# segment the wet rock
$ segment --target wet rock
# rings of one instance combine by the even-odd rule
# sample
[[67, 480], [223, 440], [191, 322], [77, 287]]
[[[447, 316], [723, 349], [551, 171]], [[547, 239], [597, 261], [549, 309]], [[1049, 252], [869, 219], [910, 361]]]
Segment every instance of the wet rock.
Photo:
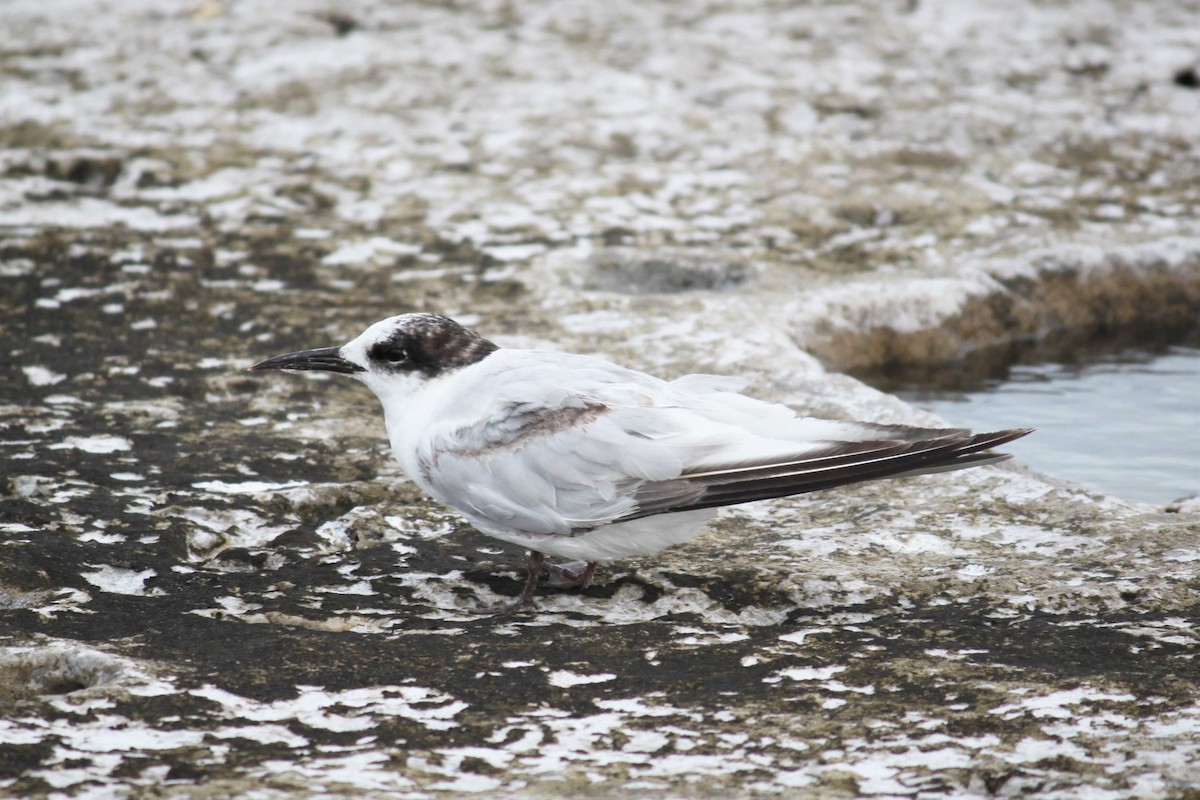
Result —
[[45, 171], [47, 176], [53, 179], [67, 181], [90, 189], [99, 190], [106, 189], [116, 182], [124, 167], [124, 156], [101, 152], [59, 153], [46, 160]]
[[1193, 89], [1200, 88], [1200, 70], [1195, 66], [1189, 66], [1176, 71], [1173, 78], [1175, 85], [1188, 89]]
[[77, 647], [49, 646], [38, 648], [8, 648], [0, 650], [0, 701], [12, 703], [40, 696], [61, 695], [107, 685], [116, 680], [125, 670], [121, 660], [99, 652]]
[[1143, 330], [1149, 338], [1162, 331], [1188, 331], [1200, 313], [1200, 243], [1167, 241], [1126, 248], [1057, 251], [1011, 261], [1000, 260], [975, 265], [977, 270], [953, 281], [938, 280], [893, 287], [865, 283], [845, 285], [810, 295], [795, 313], [797, 336], [804, 346], [834, 368], [872, 377], [918, 366], [931, 370], [972, 369], [971, 362], [990, 353], [1011, 362], [1013, 351], [1045, 340], [1085, 342], [1093, 338]]
[[1190, 496], [1181, 498], [1168, 504], [1165, 509], [1169, 513], [1180, 513], [1191, 514], [1200, 513], [1200, 495], [1192, 495]]
[[920, 4], [732, 5], [696, 11], [672, 5], [357, 4], [350, 15], [317, 3], [110, 4], [103, 12], [66, 0], [6, 5], [0, 35], [7, 68], [0, 163], [0, 555], [0, 792], [6, 795], [317, 796], [957, 796], [965, 793], [1168, 796], [1195, 788], [1198, 516], [1186, 501], [1166, 512], [1103, 496], [1012, 466], [852, 488], [723, 512], [709, 534], [656, 560], [609, 564], [586, 591], [546, 591], [536, 614], [496, 618], [474, 612], [520, 591], [522, 553], [478, 535], [402, 481], [387, 449], [377, 403], [353, 382], [244, 372], [253, 361], [284, 351], [344, 342], [378, 318], [418, 308], [453, 314], [503, 343], [599, 352], [664, 376], [700, 371], [743, 375], [754, 393], [824, 416], [929, 423], [929, 417], [834, 370], [951, 363], [1048, 335], [1187, 321], [1198, 305], [1196, 94], [1164, 79], [1195, 54], [1194, 10], [1183, 4], [1094, 3], [1082, 27], [1075, 5]]
[[605, 248], [589, 257], [584, 285], [589, 289], [630, 294], [666, 294], [702, 290], [728, 290], [743, 283], [753, 275], [750, 266], [736, 258], [723, 258], [709, 253], [659, 249], [646, 251], [629, 248]]

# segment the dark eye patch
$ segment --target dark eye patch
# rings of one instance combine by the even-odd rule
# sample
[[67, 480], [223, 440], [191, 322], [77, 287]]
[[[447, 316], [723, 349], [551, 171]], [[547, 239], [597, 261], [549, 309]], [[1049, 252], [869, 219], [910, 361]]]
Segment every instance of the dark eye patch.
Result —
[[413, 368], [412, 360], [412, 350], [408, 343], [400, 338], [381, 342], [371, 347], [368, 354], [372, 361], [392, 370], [404, 370]]
[[373, 369], [379, 372], [396, 374], [419, 373], [431, 379], [448, 369], [455, 369], [478, 362], [497, 349], [496, 345], [480, 337], [474, 332], [444, 317], [427, 314], [397, 316], [397, 325], [382, 339], [369, 346], [366, 353]]
[[396, 364], [406, 362], [409, 358], [409, 354], [406, 348], [399, 344], [393, 343], [388, 344], [377, 347], [372, 355], [378, 360]]

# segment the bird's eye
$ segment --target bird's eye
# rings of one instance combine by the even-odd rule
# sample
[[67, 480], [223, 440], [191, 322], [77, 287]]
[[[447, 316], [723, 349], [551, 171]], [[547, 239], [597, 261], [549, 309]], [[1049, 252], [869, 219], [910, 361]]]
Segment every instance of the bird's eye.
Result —
[[377, 363], [397, 367], [410, 361], [409, 351], [400, 342], [383, 342], [372, 347], [368, 356]]

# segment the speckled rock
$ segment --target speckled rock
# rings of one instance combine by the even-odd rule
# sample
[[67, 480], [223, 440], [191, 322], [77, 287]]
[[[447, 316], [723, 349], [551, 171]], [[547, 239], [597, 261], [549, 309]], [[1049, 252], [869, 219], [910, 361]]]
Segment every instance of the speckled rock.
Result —
[[422, 308], [451, 314], [504, 343], [600, 352], [665, 376], [701, 371], [746, 375], [752, 392], [816, 415], [923, 423], [928, 416], [845, 375], [902, 364], [961, 364], [1031, 340], [1082, 337], [1116, 327], [1189, 325], [1200, 305], [1200, 94], [1182, 75], [1200, 53], [1199, 3], [1187, 2], [708, 4], [295, 2], [11, 0], [0, 9], [0, 310], [0, 795], [19, 797], [849, 797], [1193, 797], [1200, 790], [1199, 515], [1193, 501], [1163, 509], [1121, 502], [1024, 469], [1017, 464], [846, 489], [723, 511], [710, 534], [654, 560], [614, 563], [584, 592], [546, 592], [537, 614], [491, 619], [471, 610], [519, 591], [521, 553], [482, 537], [416, 492], [389, 458], [375, 401], [350, 381], [245, 373], [252, 361], [289, 349], [341, 343], [383, 315]]
[[584, 266], [583, 288], [595, 291], [629, 294], [669, 294], [701, 290], [718, 291], [730, 289], [746, 282], [752, 276], [752, 269], [735, 258], [725, 258], [696, 251], [657, 248], [649, 250], [614, 247], [601, 249], [587, 259]]

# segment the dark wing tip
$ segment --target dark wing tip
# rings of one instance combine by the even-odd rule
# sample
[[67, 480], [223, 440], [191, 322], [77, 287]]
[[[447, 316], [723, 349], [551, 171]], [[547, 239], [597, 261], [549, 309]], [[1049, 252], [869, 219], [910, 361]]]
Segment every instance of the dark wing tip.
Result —
[[1033, 433], [1037, 429], [1031, 428], [1015, 428], [972, 435], [960, 452], [977, 452], [1006, 444]]
[[1011, 454], [994, 452], [989, 449], [1033, 433], [1034, 428], [1018, 428], [974, 434], [958, 429], [930, 429], [931, 438], [911, 440], [873, 440], [861, 442], [835, 442], [824, 452], [811, 453], [792, 461], [732, 465], [728, 468], [681, 475], [677, 480], [647, 483], [640, 492], [637, 511], [616, 521], [623, 521], [660, 513], [724, 506], [827, 489], [863, 481], [937, 473], [1002, 462], [1011, 458]]

